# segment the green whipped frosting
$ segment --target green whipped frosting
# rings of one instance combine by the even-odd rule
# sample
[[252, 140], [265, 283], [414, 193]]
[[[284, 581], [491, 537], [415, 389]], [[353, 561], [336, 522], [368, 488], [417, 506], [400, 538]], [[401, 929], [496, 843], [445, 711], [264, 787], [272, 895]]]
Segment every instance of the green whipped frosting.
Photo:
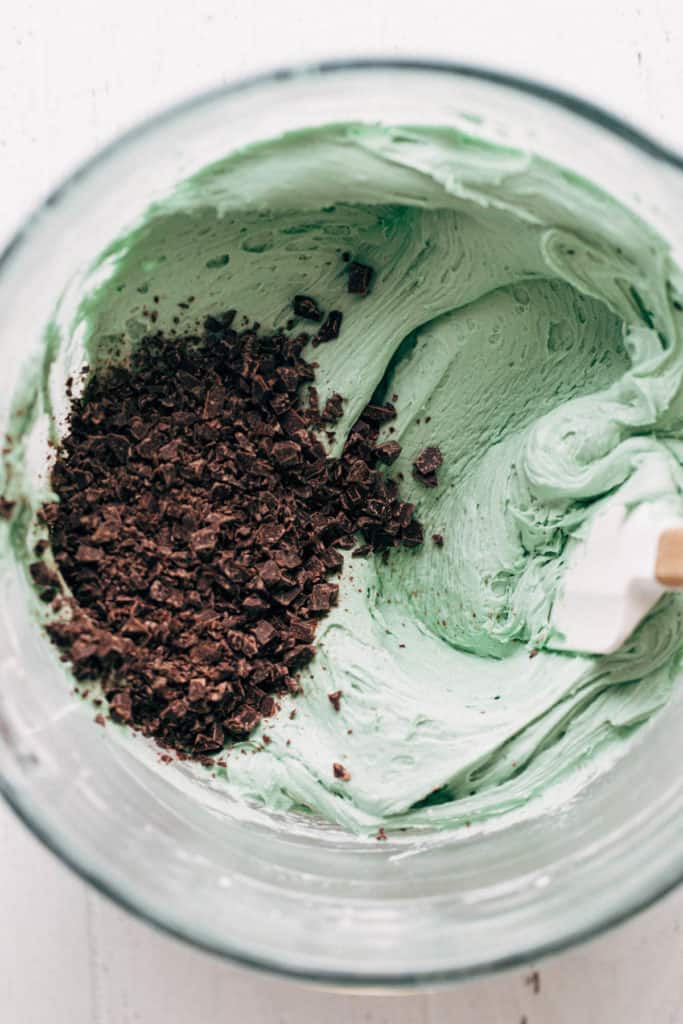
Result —
[[[249, 741], [227, 752], [227, 786], [278, 811], [305, 808], [350, 829], [459, 825], [520, 808], [581, 768], [606, 766], [627, 750], [636, 729], [667, 701], [676, 677], [683, 634], [683, 599], [667, 596], [617, 655], [597, 659], [546, 650], [552, 605], [570, 550], [606, 501], [655, 502], [676, 514], [683, 514], [683, 316], [671, 280], [680, 280], [663, 239], [633, 213], [584, 180], [531, 154], [499, 148], [452, 130], [361, 125], [332, 125], [287, 135], [237, 153], [188, 180], [106, 251], [94, 269], [76, 320], [94, 367], [115, 356], [149, 330], [141, 308], [158, 294], [159, 329], [183, 331], [201, 315], [235, 307], [266, 330], [287, 322], [294, 293], [310, 294], [325, 308], [344, 311], [340, 339], [312, 351], [321, 399], [336, 391], [346, 398], [335, 451], [367, 401], [397, 396], [393, 437], [404, 447], [391, 475], [403, 473], [402, 496], [415, 503], [428, 540], [420, 549], [394, 551], [388, 561], [347, 559], [338, 607], [318, 628], [319, 653], [303, 677], [304, 694], [259, 729]], [[425, 489], [411, 476], [411, 462], [426, 445], [439, 445], [444, 461], [436, 490]], [[368, 298], [347, 294], [342, 251], [376, 270]], [[333, 761], [352, 773], [346, 783], [333, 777]], [[326, 695], [341, 690], [339, 713]], [[430, 542], [431, 533], [443, 533], [443, 548]]]

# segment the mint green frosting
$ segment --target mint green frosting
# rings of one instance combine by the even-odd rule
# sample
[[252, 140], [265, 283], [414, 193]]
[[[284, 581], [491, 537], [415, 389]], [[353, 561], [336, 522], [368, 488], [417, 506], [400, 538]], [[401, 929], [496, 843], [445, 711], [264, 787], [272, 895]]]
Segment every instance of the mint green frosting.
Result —
[[[532, 806], [532, 798], [555, 792], [575, 771], [601, 771], [637, 742], [636, 729], [667, 701], [677, 674], [683, 629], [683, 600], [669, 595], [616, 656], [593, 658], [547, 651], [552, 603], [570, 551], [605, 501], [653, 502], [683, 514], [683, 318], [670, 281], [678, 274], [663, 240], [642, 220], [589, 183], [533, 155], [495, 147], [452, 130], [336, 124], [287, 135], [230, 156], [182, 184], [131, 232], [113, 243], [92, 271], [77, 318], [92, 365], [118, 355], [149, 330], [141, 308], [158, 294], [159, 328], [182, 331], [202, 315], [234, 306], [265, 329], [285, 324], [296, 292], [344, 312], [341, 338], [314, 351], [320, 397], [338, 390], [346, 399], [334, 451], [368, 400], [398, 395], [393, 436], [404, 448], [391, 473], [403, 474], [402, 493], [416, 504], [428, 538], [422, 549], [394, 551], [388, 561], [348, 559], [338, 608], [319, 626], [319, 654], [303, 677], [304, 694], [257, 732], [228, 754], [227, 784], [235, 792], [280, 810], [306, 808], [353, 830], [415, 826], [449, 827]], [[445, 461], [432, 491], [412, 480], [411, 461], [429, 443], [440, 446]], [[374, 288], [367, 298], [346, 294], [342, 251], [375, 268]], [[333, 778], [332, 762], [341, 762], [352, 775], [347, 783]], [[326, 694], [341, 689], [341, 711], [335, 712]], [[435, 531], [445, 536], [442, 549], [429, 540]], [[189, 310], [176, 306], [193, 295]]]

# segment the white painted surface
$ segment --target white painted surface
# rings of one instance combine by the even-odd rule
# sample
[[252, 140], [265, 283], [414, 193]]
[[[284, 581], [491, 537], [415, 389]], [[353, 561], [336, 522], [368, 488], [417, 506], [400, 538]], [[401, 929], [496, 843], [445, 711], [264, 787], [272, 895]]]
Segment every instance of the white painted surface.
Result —
[[[683, 7], [679, 0], [475, 0], [342, 0], [244, 0], [244, 4], [129, 0], [103, 5], [94, 0], [24, 0], [22, 4], [0, 3], [0, 239], [6, 237], [36, 200], [84, 156], [142, 116], [194, 91], [271, 66], [335, 56], [370, 54], [434, 56], [486, 63], [550, 81], [603, 103], [683, 151]], [[240, 971], [154, 932], [93, 893], [38, 844], [4, 807], [0, 805], [0, 1024], [211, 1024], [233, 1020], [242, 1024], [451, 1024], [480, 1021], [489, 1024], [683, 1024], [683, 889], [609, 936], [538, 966], [541, 987], [537, 995], [529, 979], [533, 967], [434, 994], [399, 997], [360, 997], [318, 991]]]

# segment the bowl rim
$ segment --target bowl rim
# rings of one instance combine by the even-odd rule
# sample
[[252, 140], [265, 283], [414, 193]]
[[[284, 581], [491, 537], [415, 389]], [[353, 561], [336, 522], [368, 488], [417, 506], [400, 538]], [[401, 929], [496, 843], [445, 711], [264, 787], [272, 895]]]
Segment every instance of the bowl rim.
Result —
[[[683, 172], [683, 155], [623, 118], [569, 91], [535, 79], [474, 63], [414, 58], [360, 57], [299, 64], [250, 75], [194, 94], [142, 119], [85, 158], [36, 204], [10, 236], [0, 252], [0, 275], [27, 239], [43, 212], [58, 203], [63, 194], [101, 165], [119, 149], [198, 107], [263, 86], [308, 76], [330, 76], [346, 72], [387, 71], [446, 74], [502, 86], [556, 106], [594, 124], [651, 157]], [[558, 940], [536, 943], [509, 955], [471, 966], [420, 971], [413, 974], [368, 976], [342, 970], [305, 969], [243, 952], [226, 942], [211, 942], [191, 927], [178, 924], [170, 915], [150, 912], [128, 892], [96, 870], [59, 835], [50, 830], [25, 797], [0, 772], [0, 794], [26, 827], [56, 856], [95, 890], [155, 929], [244, 968], [318, 985], [347, 989], [391, 991], [443, 986], [523, 965], [560, 952], [579, 943], [595, 938], [657, 902], [683, 882], [683, 863], [643, 895], [635, 897], [618, 910], [608, 913], [599, 923], [571, 929]]]

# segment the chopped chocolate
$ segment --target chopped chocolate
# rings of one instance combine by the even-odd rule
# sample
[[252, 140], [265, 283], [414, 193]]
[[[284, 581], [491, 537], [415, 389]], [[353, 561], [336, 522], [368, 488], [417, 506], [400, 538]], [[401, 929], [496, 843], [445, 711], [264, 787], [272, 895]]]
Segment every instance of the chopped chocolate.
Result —
[[272, 455], [276, 462], [282, 467], [290, 467], [298, 465], [302, 462], [302, 450], [300, 445], [292, 441], [282, 441], [274, 444], [272, 448]]
[[355, 548], [352, 552], [352, 557], [364, 557], [370, 554], [372, 550], [372, 546], [366, 543]]
[[369, 404], [366, 406], [362, 415], [362, 419], [376, 424], [388, 422], [396, 417], [396, 410], [392, 403], [388, 402], [383, 405], [377, 405]]
[[343, 315], [341, 311], [337, 310], [331, 310], [328, 314], [313, 341], [314, 346], [334, 340], [339, 337]]
[[343, 413], [343, 399], [341, 395], [334, 393], [326, 400], [321, 416], [322, 422], [335, 422], [340, 419]]
[[33, 563], [28, 567], [32, 578], [38, 587], [59, 587], [59, 578], [56, 572], [49, 567], [44, 561], [38, 561]]
[[15, 505], [15, 502], [9, 500], [1, 496], [0, 497], [0, 518], [8, 519], [10, 518]]
[[295, 314], [299, 317], [316, 322], [322, 321], [323, 315], [316, 303], [311, 297], [303, 295], [295, 295], [293, 302], [293, 307]]
[[413, 463], [413, 476], [427, 487], [436, 487], [438, 483], [437, 476], [437, 471], [441, 466], [443, 462], [443, 457], [439, 447], [429, 446], [422, 451], [417, 457]]
[[443, 462], [443, 458], [440, 449], [436, 447], [427, 447], [419, 454], [414, 463], [417, 472], [421, 475], [426, 475], [439, 469]]
[[335, 778], [345, 782], [351, 780], [351, 773], [341, 764], [336, 761], [333, 765], [333, 774]]
[[325, 612], [330, 610], [333, 605], [337, 604], [339, 587], [334, 584], [321, 583], [314, 586], [311, 593], [309, 607], [312, 612]]
[[432, 536], [432, 540], [435, 545], [439, 547], [442, 547], [444, 543], [444, 538], [442, 534], [438, 533], [434, 533]]
[[392, 465], [398, 457], [402, 449], [400, 443], [390, 440], [375, 446], [375, 453], [380, 462], [386, 465]]
[[267, 646], [278, 634], [274, 626], [266, 620], [261, 620], [253, 626], [252, 631], [258, 645], [262, 648]]
[[129, 723], [132, 718], [132, 707], [131, 696], [126, 690], [113, 695], [110, 699], [110, 709], [113, 716], [123, 722]]
[[[329, 579], [343, 568], [343, 550], [359, 555], [418, 545], [423, 538], [413, 505], [399, 500], [398, 487], [380, 467], [390, 461], [396, 442], [377, 443], [381, 425], [396, 416], [393, 404], [369, 404], [353, 426], [339, 458], [328, 456], [316, 430], [342, 416], [342, 396], [331, 394], [321, 412], [314, 386], [314, 367], [300, 356], [308, 336], [258, 335], [254, 326], [235, 331], [233, 311], [205, 318], [203, 335], [166, 339], [160, 332], [142, 339], [127, 366], [105, 368], [91, 375], [81, 396], [72, 397], [67, 433], [58, 452], [50, 481], [60, 500], [43, 506], [39, 518], [47, 526], [58, 573], [41, 560], [32, 564], [31, 573], [40, 594], [53, 599], [65, 581], [70, 594], [61, 598], [63, 613], [46, 627], [78, 680], [99, 680], [112, 716], [178, 753], [205, 763], [228, 742], [246, 738], [263, 718], [275, 713], [279, 695], [300, 693], [299, 672], [314, 657], [316, 624], [338, 603], [339, 587]], [[323, 319], [313, 300], [297, 295], [295, 312]], [[326, 324], [337, 330], [341, 321], [329, 314]]]
[[342, 692], [341, 690], [338, 690], [328, 694], [328, 698], [333, 707], [336, 712], [340, 712]]
[[350, 263], [348, 269], [349, 273], [348, 280], [348, 291], [363, 296], [368, 294], [374, 272], [372, 268], [368, 266], [354, 261]]

